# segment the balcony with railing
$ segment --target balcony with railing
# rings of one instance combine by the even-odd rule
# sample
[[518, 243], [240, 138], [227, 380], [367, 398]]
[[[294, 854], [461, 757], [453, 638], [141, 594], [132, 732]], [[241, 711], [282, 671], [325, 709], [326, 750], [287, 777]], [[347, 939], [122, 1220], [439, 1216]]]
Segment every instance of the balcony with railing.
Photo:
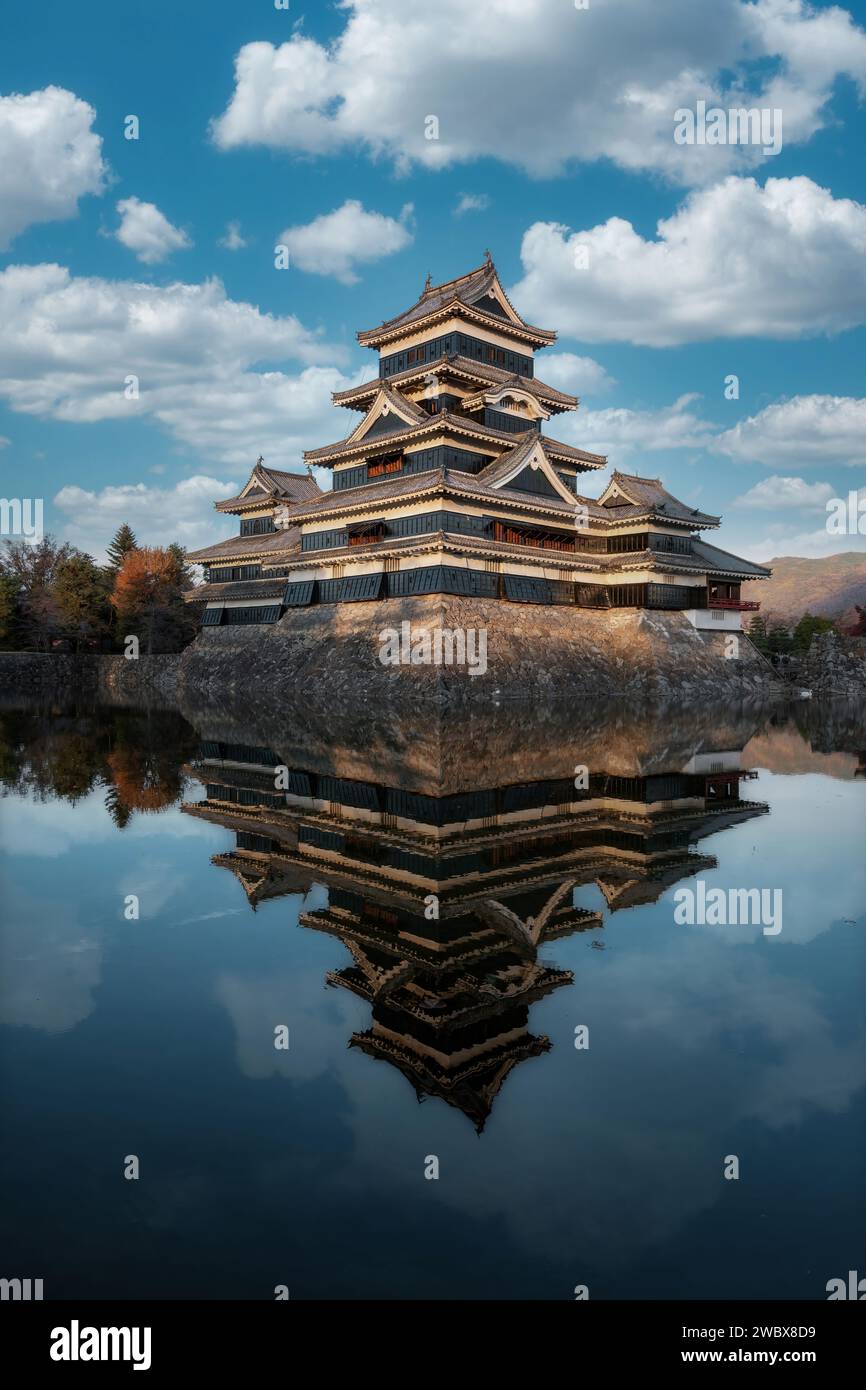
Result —
[[707, 607], [711, 609], [721, 609], [729, 611], [756, 612], [760, 610], [760, 602], [743, 600], [736, 598], [717, 598], [709, 597], [707, 601]]
[[760, 608], [760, 602], [741, 599], [741, 583], [715, 581], [708, 583], [706, 593], [706, 607], [710, 609], [739, 612], [757, 612]]

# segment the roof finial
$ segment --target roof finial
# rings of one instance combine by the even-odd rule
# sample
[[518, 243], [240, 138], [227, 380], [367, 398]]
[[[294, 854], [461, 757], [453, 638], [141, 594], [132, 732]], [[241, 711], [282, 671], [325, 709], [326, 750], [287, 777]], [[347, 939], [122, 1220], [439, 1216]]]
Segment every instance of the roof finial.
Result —
[[306, 465], [307, 469], [308, 475], [311, 479], [313, 476], [312, 467], [308, 461]]
[[432, 282], [432, 277], [430, 272], [428, 272], [425, 282], [424, 287], [424, 294], [430, 290]]
[[263, 466], [264, 462], [263, 456], [259, 455], [256, 462], [256, 466]]
[[486, 264], [489, 268], [493, 263], [491, 253], [489, 249], [486, 249], [484, 254]]

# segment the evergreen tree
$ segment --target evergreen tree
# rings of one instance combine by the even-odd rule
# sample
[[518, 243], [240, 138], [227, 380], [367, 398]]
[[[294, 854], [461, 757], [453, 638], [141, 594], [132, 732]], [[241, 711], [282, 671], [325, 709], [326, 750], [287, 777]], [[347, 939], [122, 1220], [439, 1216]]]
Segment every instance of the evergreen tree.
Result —
[[127, 555], [139, 547], [134, 533], [128, 524], [123, 523], [118, 529], [107, 548], [107, 562], [105, 570], [112, 583], [120, 570]]
[[52, 586], [52, 590], [64, 636], [75, 643], [76, 650], [80, 650], [82, 642], [100, 643], [109, 631], [111, 615], [105, 578], [90, 556], [80, 553], [76, 553], [60, 561]]
[[773, 619], [769, 626], [767, 636], [768, 650], [770, 654], [783, 655], [790, 654], [792, 647], [792, 639], [787, 625], [780, 619]]
[[758, 650], [766, 655], [769, 649], [767, 633], [767, 628], [765, 619], [758, 614], [755, 614], [750, 621], [748, 629], [748, 635]]
[[834, 630], [835, 624], [831, 619], [815, 616], [807, 613], [802, 616], [793, 632], [792, 645], [795, 652], [804, 654], [809, 651], [814, 636], [818, 633]]
[[176, 542], [172, 542], [167, 548], [170, 555], [174, 556], [177, 566], [178, 578], [182, 591], [193, 587], [194, 581], [193, 572], [187, 562], [187, 553], [185, 547]]

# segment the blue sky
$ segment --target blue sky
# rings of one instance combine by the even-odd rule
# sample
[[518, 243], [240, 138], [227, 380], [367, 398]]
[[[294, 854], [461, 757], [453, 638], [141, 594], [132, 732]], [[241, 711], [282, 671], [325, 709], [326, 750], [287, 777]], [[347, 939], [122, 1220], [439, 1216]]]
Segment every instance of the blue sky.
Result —
[[[549, 433], [609, 456], [612, 466], [661, 478], [677, 494], [723, 516], [722, 544], [756, 558], [866, 549], [866, 535], [828, 536], [825, 502], [865, 486], [866, 219], [862, 151], [866, 142], [866, 11], [788, 1], [590, 0], [586, 11], [560, 0], [494, 0], [469, 8], [457, 0], [361, 0], [341, 6], [215, 0], [206, 7], [92, 2], [84, 6], [7, 4], [0, 34], [0, 434], [3, 495], [43, 496], [47, 527], [98, 555], [119, 522], [129, 519], [142, 540], [203, 544], [227, 530], [210, 503], [242, 483], [259, 453], [275, 466], [301, 468], [301, 451], [343, 437], [357, 417], [330, 407], [330, 392], [372, 375], [376, 358], [353, 337], [416, 300], [428, 271], [440, 281], [479, 264], [488, 247], [519, 310], [561, 337], [537, 357], [539, 375], [581, 396], [581, 411], [553, 421]], [[710, 108], [747, 105], [783, 111], [783, 149], [769, 157], [753, 146], [678, 146], [673, 113], [704, 98]], [[289, 245], [289, 269], [275, 269], [274, 247]], [[739, 399], [725, 400], [725, 377], [739, 377]], [[127, 116], [139, 117], [139, 139], [124, 138]], [[124, 396], [127, 377], [138, 376], [139, 398]], [[577, 246], [588, 248], [588, 267], [574, 267]], [[602, 479], [588, 475], [584, 490], [596, 496]], [[438, 139], [428, 139], [430, 114], [439, 120]]]

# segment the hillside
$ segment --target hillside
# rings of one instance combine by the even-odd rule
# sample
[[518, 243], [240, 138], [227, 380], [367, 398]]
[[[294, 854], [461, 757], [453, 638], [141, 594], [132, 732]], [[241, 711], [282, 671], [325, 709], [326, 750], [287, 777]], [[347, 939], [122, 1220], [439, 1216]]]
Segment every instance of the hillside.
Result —
[[781, 557], [762, 562], [774, 570], [770, 580], [744, 583], [741, 591], [744, 599], [761, 601], [761, 614], [795, 621], [806, 612], [835, 619], [841, 619], [843, 626], [855, 622], [854, 604], [866, 605], [866, 552], [846, 552], [822, 558]]

